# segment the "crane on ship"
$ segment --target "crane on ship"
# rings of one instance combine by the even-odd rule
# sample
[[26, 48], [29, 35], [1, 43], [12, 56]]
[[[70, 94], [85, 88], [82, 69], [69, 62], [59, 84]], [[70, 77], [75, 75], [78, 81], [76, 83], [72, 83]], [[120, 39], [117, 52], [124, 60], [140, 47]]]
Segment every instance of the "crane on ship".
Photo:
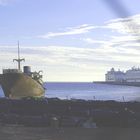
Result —
[[18, 58], [17, 59], [13, 59], [13, 63], [15, 61], [17, 61], [18, 65], [18, 69], [20, 72], [21, 69], [21, 65], [19, 64], [23, 61], [25, 61], [25, 59], [24, 58], [20, 58], [20, 54], [19, 41], [18, 42]]

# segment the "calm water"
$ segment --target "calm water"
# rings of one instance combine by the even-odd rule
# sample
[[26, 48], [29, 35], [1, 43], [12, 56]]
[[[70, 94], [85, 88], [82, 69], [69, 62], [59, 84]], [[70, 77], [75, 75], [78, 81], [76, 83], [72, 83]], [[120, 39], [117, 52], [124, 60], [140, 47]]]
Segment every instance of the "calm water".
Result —
[[[73, 98], [75, 99], [96, 100], [112, 100], [123, 101], [123, 97], [125, 101], [135, 100], [140, 101], [140, 87], [125, 86], [113, 85], [100, 84], [86, 83], [63, 83], [49, 82], [51, 83], [46, 83], [45, 85], [47, 89], [46, 93], [46, 97], [57, 97], [63, 99], [69, 99]], [[3, 97], [4, 97], [4, 95], [2, 89], [0, 89], [0, 96]]]
[[57, 97], [63, 99], [69, 99], [73, 98], [78, 99], [82, 99], [91, 100], [89, 99], [96, 100], [114, 100], [123, 101], [123, 97], [125, 101], [135, 100], [140, 101], [140, 87], [125, 86], [115, 85], [100, 84], [86, 83], [46, 83], [46, 85], [45, 85], [47, 89], [46, 94], [47, 97]]

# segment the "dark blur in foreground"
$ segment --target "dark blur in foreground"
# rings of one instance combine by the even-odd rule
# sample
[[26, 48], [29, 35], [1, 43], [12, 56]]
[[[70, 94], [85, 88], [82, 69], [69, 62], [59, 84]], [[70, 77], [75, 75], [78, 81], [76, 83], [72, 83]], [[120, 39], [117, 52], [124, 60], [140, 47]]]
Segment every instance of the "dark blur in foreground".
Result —
[[122, 128], [97, 128], [93, 129], [75, 128], [64, 128], [66, 129], [61, 128], [57, 129], [53, 128], [37, 127], [37, 128], [32, 127], [10, 126], [0, 126], [0, 139], [3, 140], [44, 140], [139, 140], [140, 136], [140, 129]]

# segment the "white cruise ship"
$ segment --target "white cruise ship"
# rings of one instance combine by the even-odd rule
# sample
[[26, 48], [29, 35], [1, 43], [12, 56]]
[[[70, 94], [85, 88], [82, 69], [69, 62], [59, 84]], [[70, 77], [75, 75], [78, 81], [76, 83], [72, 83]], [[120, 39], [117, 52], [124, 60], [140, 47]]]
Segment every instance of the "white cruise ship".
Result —
[[118, 70], [117, 71], [113, 68], [110, 68], [112, 69], [105, 74], [105, 78], [106, 82], [140, 82], [140, 68], [138, 68], [132, 67], [132, 68], [128, 70], [125, 72]]

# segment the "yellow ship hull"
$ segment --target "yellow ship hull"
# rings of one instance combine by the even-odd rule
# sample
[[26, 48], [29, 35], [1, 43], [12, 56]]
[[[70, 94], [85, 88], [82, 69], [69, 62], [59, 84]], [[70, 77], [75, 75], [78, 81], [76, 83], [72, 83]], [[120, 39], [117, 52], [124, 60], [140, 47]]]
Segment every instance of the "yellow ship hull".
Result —
[[37, 82], [36, 80], [32, 79], [33, 78], [23, 73], [7, 73], [5, 74], [1, 74], [0, 77], [0, 83], [4, 92], [5, 96], [11, 98], [16, 99], [26, 97], [43, 97], [45, 93], [45, 91], [42, 85]]

